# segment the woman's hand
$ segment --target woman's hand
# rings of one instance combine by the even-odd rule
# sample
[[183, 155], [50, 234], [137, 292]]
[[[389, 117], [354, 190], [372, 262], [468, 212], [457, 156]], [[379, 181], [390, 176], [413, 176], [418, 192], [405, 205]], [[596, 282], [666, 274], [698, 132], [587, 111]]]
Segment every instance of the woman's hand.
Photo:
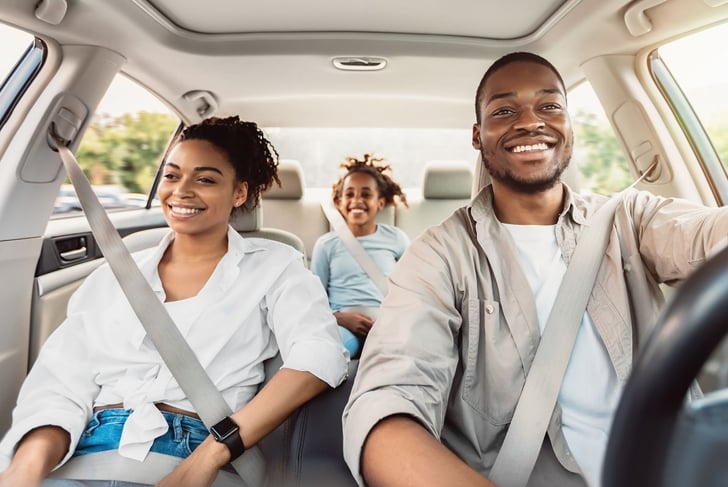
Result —
[[213, 483], [217, 476], [219, 469], [228, 462], [230, 455], [227, 447], [223, 444], [217, 442], [209, 435], [198, 447], [171, 472], [159, 481], [155, 487], [208, 487]]
[[337, 323], [350, 331], [359, 337], [366, 338], [374, 322], [373, 319], [363, 314], [350, 312], [343, 312], [339, 311], [334, 313], [337, 320]]
[[[250, 448], [278, 426], [297, 408], [315, 396], [327, 389], [328, 385], [309, 372], [300, 371], [282, 367], [250, 402], [230, 417], [240, 428], [241, 437], [246, 448]], [[208, 487], [213, 483], [221, 467], [230, 461], [230, 453], [226, 445], [216, 441], [209, 435], [198, 447], [169, 474], [157, 483], [155, 487]]]
[[23, 472], [18, 469], [10, 468], [4, 472], [0, 472], [0, 487], [15, 487], [19, 486], [30, 487], [40, 487], [43, 479], [38, 477], [29, 472]]
[[0, 487], [38, 487], [55, 466], [62, 460], [68, 450], [70, 442], [70, 436], [65, 430], [57, 426], [39, 426], [27, 433], [19, 443], [10, 465], [4, 472], [0, 472]]

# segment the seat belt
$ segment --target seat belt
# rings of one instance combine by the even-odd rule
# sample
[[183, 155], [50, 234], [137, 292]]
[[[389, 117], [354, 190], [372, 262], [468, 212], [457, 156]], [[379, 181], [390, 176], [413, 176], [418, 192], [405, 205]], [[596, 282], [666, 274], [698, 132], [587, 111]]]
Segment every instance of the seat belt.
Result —
[[543, 442], [577, 335], [598, 271], [603, 260], [612, 227], [614, 212], [621, 198], [614, 196], [593, 215], [588, 226], [582, 232], [563, 279], [542, 335], [504, 441], [489, 476], [490, 480], [500, 487], [526, 487]]
[[350, 230], [344, 218], [334, 206], [330, 203], [322, 202], [321, 206], [329, 222], [351, 254], [384, 296], [386, 296], [388, 289], [387, 279], [371, 257]]
[[[526, 487], [533, 470], [552, 416], [566, 369], [568, 365], [585, 310], [606, 251], [613, 225], [615, 211], [625, 190], [613, 196], [592, 216], [581, 234], [563, 278], [526, 379], [522, 392], [503, 443], [488, 478], [500, 487]], [[626, 189], [632, 188], [652, 171], [657, 164], [656, 160], [642, 175]]]
[[[142, 274], [92, 189], [66, 142], [55, 135], [53, 124], [49, 132], [56, 145], [67, 173], [73, 185], [97, 243], [134, 311], [170, 371], [208, 429], [226, 416], [232, 415], [232, 411], [204, 369], [163, 305], [157, 297]], [[258, 446], [253, 446], [231, 463], [240, 476], [245, 487], [257, 487], [263, 484], [265, 473], [265, 460]]]

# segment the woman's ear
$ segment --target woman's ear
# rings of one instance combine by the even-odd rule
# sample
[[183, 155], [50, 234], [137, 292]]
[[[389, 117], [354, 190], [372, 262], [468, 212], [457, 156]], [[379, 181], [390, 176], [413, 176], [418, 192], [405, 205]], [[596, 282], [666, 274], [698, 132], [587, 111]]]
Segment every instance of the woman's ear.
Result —
[[248, 184], [246, 180], [237, 184], [234, 193], [234, 206], [237, 208], [243, 205], [247, 201], [248, 191]]
[[386, 205], [386, 201], [384, 197], [380, 197], [379, 196], [377, 205], [378, 207], [378, 211], [380, 211], [384, 209]]

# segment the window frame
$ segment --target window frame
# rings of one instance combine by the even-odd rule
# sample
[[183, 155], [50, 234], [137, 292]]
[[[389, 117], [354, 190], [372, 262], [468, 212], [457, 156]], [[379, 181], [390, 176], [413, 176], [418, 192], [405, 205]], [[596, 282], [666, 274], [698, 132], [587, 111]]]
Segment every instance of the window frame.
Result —
[[47, 59], [48, 53], [46, 44], [36, 36], [0, 86], [0, 130], [2, 129], [11, 116], [19, 101], [26, 92], [41, 70]]
[[666, 102], [686, 138], [698, 161], [713, 195], [717, 202], [722, 206], [728, 202], [728, 174], [709, 135], [690, 102], [665, 62], [660, 55], [659, 48], [652, 51], [648, 56], [648, 69], [660, 93]]

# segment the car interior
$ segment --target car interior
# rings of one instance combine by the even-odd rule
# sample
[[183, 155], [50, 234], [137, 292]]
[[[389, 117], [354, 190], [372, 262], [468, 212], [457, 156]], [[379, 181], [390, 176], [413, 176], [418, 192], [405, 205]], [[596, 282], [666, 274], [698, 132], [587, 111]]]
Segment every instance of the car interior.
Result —
[[[636, 186], [660, 195], [687, 199], [712, 207], [728, 203], [728, 77], [723, 46], [728, 40], [728, 0], [552, 0], [417, 2], [374, 1], [356, 4], [329, 0], [267, 2], [166, 0], [4, 0], [0, 7], [0, 145], [0, 331], [0, 435], [8, 429], [18, 390], [44, 341], [63, 320], [69, 298], [88, 275], [105, 261], [67, 180], [60, 158], [49, 142], [49, 126], [60, 126], [99, 197], [109, 193], [108, 216], [131, 252], [155, 246], [169, 229], [154, 193], [166, 147], [178, 131], [209, 116], [236, 115], [259, 124], [279, 152], [281, 185], [270, 188], [249, 214], [230, 223], [243, 236], [278, 240], [299, 250], [307, 266], [316, 240], [332, 229], [320, 205], [331, 200], [331, 189], [344, 158], [373, 152], [386, 160], [406, 191], [408, 204], [388, 207], [376, 220], [400, 228], [412, 240], [476, 196], [490, 178], [471, 140], [475, 90], [485, 70], [496, 58], [513, 51], [532, 51], [554, 63], [565, 81], [576, 138], [574, 156], [563, 178], [574, 191], [617, 192], [655, 166]], [[356, 375], [357, 360], [351, 360], [347, 382], [305, 404], [261, 444], [267, 459], [267, 485], [356, 485], [342, 458], [341, 414]], [[728, 484], [728, 469], [708, 457], [726, 443], [705, 443], [704, 433], [694, 433], [702, 447], [681, 461], [684, 452], [654, 446], [669, 445], [684, 404], [676, 400], [660, 424], [647, 426], [651, 408], [636, 409], [634, 423], [615, 423], [621, 439], [629, 444], [643, 426], [649, 439], [628, 458], [614, 456], [619, 475], [609, 485], [649, 485], [624, 483], [641, 462], [650, 462], [659, 477], [671, 459], [671, 478], [686, 479], [703, 471], [706, 485]], [[664, 336], [679, 370], [682, 358], [693, 362], [674, 397], [682, 397], [695, 376], [715, 406], [728, 377], [722, 326], [709, 333], [705, 307], [683, 317], [702, 346], [680, 356], [681, 345]], [[663, 286], [671, 307], [664, 320], [699, 301], [682, 296], [683, 287]], [[726, 264], [718, 257], [705, 285], [725, 290]], [[634, 374], [653, 385], [668, 364], [648, 378]], [[720, 414], [703, 403], [704, 416]]]

